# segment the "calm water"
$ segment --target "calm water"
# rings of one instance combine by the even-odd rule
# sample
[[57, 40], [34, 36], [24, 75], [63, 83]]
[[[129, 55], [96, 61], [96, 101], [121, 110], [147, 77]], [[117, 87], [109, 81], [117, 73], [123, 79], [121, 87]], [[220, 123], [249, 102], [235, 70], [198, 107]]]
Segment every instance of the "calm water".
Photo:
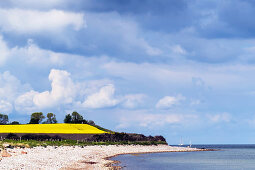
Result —
[[122, 161], [118, 165], [123, 167], [123, 169], [140, 170], [172, 170], [170, 169], [177, 170], [243, 170], [255, 170], [255, 145], [193, 145], [193, 147], [202, 148], [207, 148], [222, 149], [219, 151], [214, 151], [192, 152], [175, 152], [163, 153], [141, 154], [136, 156], [132, 155], [121, 155], [112, 159], [115, 160]]

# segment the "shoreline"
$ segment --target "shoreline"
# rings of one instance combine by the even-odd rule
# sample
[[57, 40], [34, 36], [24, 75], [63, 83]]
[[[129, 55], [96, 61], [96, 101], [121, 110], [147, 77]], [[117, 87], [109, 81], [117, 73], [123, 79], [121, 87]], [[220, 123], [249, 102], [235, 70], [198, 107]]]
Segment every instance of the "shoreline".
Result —
[[62, 146], [56, 147], [50, 146], [46, 147], [24, 148], [25, 149], [19, 148], [9, 149], [5, 150], [13, 156], [9, 157], [3, 157], [0, 162], [1, 166], [0, 169], [57, 169], [64, 170], [87, 169], [120, 169], [120, 166], [112, 166], [117, 162], [110, 159], [123, 154], [139, 154], [148, 153], [171, 152], [183, 152], [206, 151], [210, 151], [210, 149], [200, 149], [184, 147], [176, 147], [165, 145], [106, 145], [99, 145], [97, 146], [86, 146], [82, 147], [74, 146]]
[[[134, 157], [137, 153], [137, 155], [142, 154], [160, 153], [173, 152], [192, 152], [209, 151], [218, 151], [218, 149], [207, 149], [193, 148], [197, 150], [191, 150], [175, 151], [161, 151], [149, 152], [145, 152], [129, 153], [122, 153], [107, 157], [103, 158], [104, 159], [110, 161], [112, 161], [105, 165], [106, 168], [110, 168], [112, 170], [118, 170], [124, 168], [118, 165], [115, 165], [121, 163], [121, 161], [117, 160], [112, 160], [112, 158], [122, 155], [134, 155]], [[181, 147], [184, 148], [190, 148], [188, 147]]]
[[[189, 152], [208, 151], [215, 151], [212, 149], [203, 149], [184, 147], [178, 147], [166, 145], [110, 145], [108, 146], [115, 147], [122, 147], [125, 149], [120, 149], [120, 152], [108, 155], [108, 156], [98, 158], [101, 160], [97, 163], [97, 164], [93, 162], [87, 161], [76, 162], [76, 163], [68, 167], [66, 167], [60, 170], [70, 170], [86, 168], [100, 169], [111, 170], [118, 170], [122, 168], [121, 166], [115, 165], [113, 164], [120, 163], [120, 161], [116, 160], [111, 160], [111, 158], [121, 155], [132, 154], [143, 154], [154, 153], [173, 152]], [[91, 166], [87, 166], [83, 167], [82, 163], [84, 163], [85, 162], [91, 164]], [[132, 151], [131, 146], [132, 148], [137, 147], [139, 147], [138, 150], [136, 149]]]

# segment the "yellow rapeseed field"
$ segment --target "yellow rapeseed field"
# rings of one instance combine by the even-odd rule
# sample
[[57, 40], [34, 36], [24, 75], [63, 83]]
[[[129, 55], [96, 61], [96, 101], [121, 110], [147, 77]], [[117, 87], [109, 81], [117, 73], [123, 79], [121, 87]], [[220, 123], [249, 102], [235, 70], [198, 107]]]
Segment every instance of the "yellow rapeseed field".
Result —
[[34, 124], [14, 125], [0, 125], [0, 133], [53, 133], [72, 134], [98, 134], [107, 133], [107, 132], [97, 129], [97, 128], [87, 124], [68, 124], [65, 123], [61, 124]]

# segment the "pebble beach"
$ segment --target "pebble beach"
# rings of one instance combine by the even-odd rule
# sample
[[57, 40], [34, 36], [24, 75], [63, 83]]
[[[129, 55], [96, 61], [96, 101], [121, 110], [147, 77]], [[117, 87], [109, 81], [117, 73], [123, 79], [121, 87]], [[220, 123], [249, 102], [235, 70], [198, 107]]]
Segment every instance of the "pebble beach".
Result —
[[152, 145], [148, 146], [138, 145], [110, 145], [106, 146], [87, 146], [83, 147], [77, 146], [61, 146], [57, 147], [53, 146], [44, 147], [24, 148], [16, 148], [3, 150], [0, 152], [4, 152], [8, 154], [8, 156], [2, 155], [0, 163], [0, 170], [17, 169], [23, 169], [28, 170], [37, 169], [35, 170], [44, 169], [50, 169], [55, 170], [59, 169], [63, 170], [80, 169], [112, 169], [111, 165], [115, 162], [109, 159], [111, 157], [122, 154], [142, 153], [165, 152], [174, 152], [197, 151], [202, 151], [202, 149], [191, 148], [183, 147], [174, 147], [166, 145]]

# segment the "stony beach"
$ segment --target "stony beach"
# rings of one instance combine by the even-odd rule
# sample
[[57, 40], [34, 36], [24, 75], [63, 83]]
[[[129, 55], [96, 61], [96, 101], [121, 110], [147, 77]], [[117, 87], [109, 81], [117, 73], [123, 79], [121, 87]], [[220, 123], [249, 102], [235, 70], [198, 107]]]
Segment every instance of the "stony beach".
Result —
[[108, 159], [114, 156], [122, 154], [142, 153], [165, 152], [175, 152], [198, 151], [203, 151], [203, 149], [190, 148], [184, 147], [174, 147], [166, 145], [152, 145], [148, 146], [136, 145], [110, 145], [106, 146], [87, 146], [83, 147], [77, 146], [61, 146], [57, 147], [53, 146], [44, 147], [24, 148], [15, 148], [11, 149], [9, 148], [1, 151], [2, 155], [0, 163], [0, 170], [15, 169], [25, 169], [29, 170], [36, 169], [59, 169], [63, 170], [76, 169], [111, 169], [111, 166], [114, 162]]

